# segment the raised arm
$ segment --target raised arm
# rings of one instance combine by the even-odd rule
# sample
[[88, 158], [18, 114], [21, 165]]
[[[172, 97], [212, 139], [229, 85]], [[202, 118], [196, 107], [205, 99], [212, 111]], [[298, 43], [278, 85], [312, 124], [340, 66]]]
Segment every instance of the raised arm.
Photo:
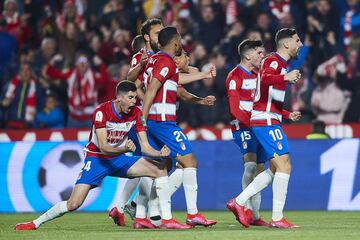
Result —
[[208, 96], [204, 98], [200, 97], [197, 96], [187, 91], [184, 87], [180, 86], [177, 91], [177, 97], [178, 97], [185, 102], [193, 104], [198, 104], [202, 105], [213, 106], [216, 100], [215, 96]]
[[179, 73], [179, 84], [183, 84], [183, 85], [196, 81], [203, 79], [216, 77], [216, 70], [215, 66], [211, 66], [209, 70], [206, 72], [197, 72], [183, 73]]

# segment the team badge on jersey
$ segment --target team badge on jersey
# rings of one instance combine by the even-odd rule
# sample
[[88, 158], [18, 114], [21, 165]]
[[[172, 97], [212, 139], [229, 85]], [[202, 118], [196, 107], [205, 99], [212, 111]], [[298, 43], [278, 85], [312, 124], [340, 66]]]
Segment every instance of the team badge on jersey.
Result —
[[248, 148], [248, 145], [246, 141], [244, 141], [243, 144], [243, 148], [246, 149]]
[[277, 142], [277, 146], [279, 150], [282, 150], [283, 148], [282, 144], [280, 143], [282, 142]]
[[186, 150], [186, 146], [185, 146], [184, 142], [180, 142], [180, 147], [184, 152]]

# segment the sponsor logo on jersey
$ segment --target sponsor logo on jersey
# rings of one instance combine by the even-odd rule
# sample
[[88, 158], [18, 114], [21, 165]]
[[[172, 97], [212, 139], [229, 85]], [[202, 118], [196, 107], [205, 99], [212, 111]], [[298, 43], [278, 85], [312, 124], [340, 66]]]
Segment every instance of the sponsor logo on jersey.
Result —
[[165, 78], [169, 71], [169, 68], [167, 67], [165, 67], [161, 69], [160, 74], [161, 76]]
[[276, 70], [277, 70], [278, 66], [278, 62], [277, 61], [273, 61], [270, 63], [270, 67]]
[[277, 146], [279, 150], [282, 150], [283, 148], [282, 144], [280, 143], [282, 142], [277, 142]]
[[229, 84], [229, 90], [235, 90], [236, 88], [236, 84], [235, 80], [231, 80]]
[[95, 121], [102, 122], [103, 117], [103, 113], [100, 111], [99, 110], [96, 114], [95, 119]]
[[140, 116], [141, 122], [143, 126], [147, 126], [145, 119], [142, 115], [141, 118]]
[[248, 148], [248, 145], [246, 141], [244, 141], [243, 144], [243, 148], [246, 149]]

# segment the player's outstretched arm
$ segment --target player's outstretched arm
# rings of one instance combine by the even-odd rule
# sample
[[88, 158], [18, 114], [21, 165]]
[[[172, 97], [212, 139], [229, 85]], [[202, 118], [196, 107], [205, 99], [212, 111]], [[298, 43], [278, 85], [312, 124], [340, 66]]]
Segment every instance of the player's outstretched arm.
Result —
[[196, 81], [208, 78], [212, 78], [216, 77], [216, 68], [213, 64], [213, 66], [211, 66], [209, 70], [205, 72], [191, 72], [190, 70], [190, 73], [179, 73], [179, 84], [187, 84]]
[[102, 152], [109, 155], [116, 155], [128, 152], [134, 152], [136, 148], [134, 142], [133, 144], [132, 140], [127, 140], [125, 146], [121, 147], [114, 147], [110, 146], [107, 142], [107, 135], [106, 128], [99, 128], [97, 129], [96, 130], [96, 134], [99, 145], [99, 147], [101, 151]]
[[146, 121], [148, 116], [150, 108], [157, 93], [162, 84], [157, 78], [152, 78], [149, 85], [148, 89], [147, 89], [144, 97], [143, 110], [143, 115]]
[[214, 105], [216, 100], [215, 96], [208, 96], [204, 98], [200, 97], [197, 96], [189, 92], [183, 87], [178, 87], [177, 96], [182, 100], [185, 102], [193, 104], [197, 104], [201, 105], [212, 106]]
[[141, 131], [137, 133], [137, 136], [139, 140], [141, 148], [141, 152], [145, 155], [152, 157], [158, 158], [159, 157], [166, 157], [170, 154], [170, 150], [169, 149], [166, 145], [159, 151], [156, 150], [152, 147], [151, 146], [148, 141], [147, 136], [145, 131]]

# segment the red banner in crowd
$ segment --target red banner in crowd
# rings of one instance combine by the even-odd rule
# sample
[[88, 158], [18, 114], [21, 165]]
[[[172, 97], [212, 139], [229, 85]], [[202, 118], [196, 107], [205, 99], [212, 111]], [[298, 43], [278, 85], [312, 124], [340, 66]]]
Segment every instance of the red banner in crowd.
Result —
[[[70, 141], [74, 140], [79, 141], [87, 141], [90, 131], [86, 129], [73, 129], [51, 130], [46, 129], [42, 130], [5, 130], [0, 131], [0, 142], [21, 141]], [[203, 128], [196, 129], [188, 128], [184, 130], [190, 140], [232, 140], [232, 135], [230, 127], [219, 130], [213, 127], [201, 127]], [[326, 125], [326, 132], [333, 138], [360, 138], [360, 123], [356, 123], [352, 124]], [[295, 138], [304, 139], [311, 131], [311, 124], [291, 124], [282, 126], [288, 138]]]

